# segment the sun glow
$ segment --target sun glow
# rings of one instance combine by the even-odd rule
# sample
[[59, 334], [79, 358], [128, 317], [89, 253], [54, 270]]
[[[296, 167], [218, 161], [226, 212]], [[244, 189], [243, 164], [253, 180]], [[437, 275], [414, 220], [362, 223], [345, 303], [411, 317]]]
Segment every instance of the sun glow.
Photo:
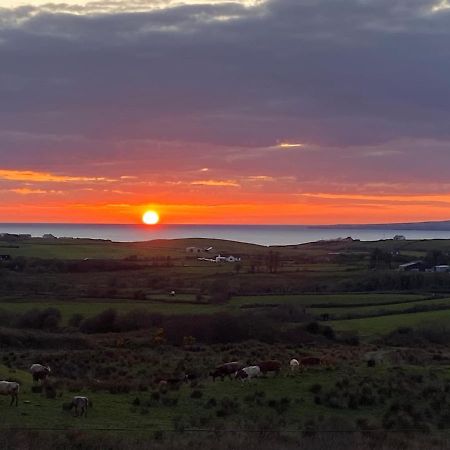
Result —
[[150, 210], [148, 211], [147, 211], [143, 214], [142, 219], [143, 223], [147, 225], [154, 225], [158, 223], [160, 219], [159, 215], [156, 211]]

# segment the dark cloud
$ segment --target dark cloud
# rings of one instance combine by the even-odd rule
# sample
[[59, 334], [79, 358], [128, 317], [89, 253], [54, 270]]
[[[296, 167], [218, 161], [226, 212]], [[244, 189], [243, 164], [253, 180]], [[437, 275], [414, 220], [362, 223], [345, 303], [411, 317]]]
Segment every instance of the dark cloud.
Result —
[[[324, 174], [349, 181], [357, 170], [370, 180], [404, 178], [397, 167], [407, 160], [408, 174], [422, 177], [424, 153], [434, 153], [424, 164], [439, 180], [448, 164], [448, 146], [438, 143], [450, 141], [450, 47], [450, 9], [432, 13], [433, 0], [274, 0], [250, 8], [233, 2], [210, 5], [188, 5], [137, 12], [94, 13], [85, 9], [84, 14], [62, 13], [59, 8], [24, 7], [0, 12], [0, 151], [4, 164], [25, 163], [62, 165], [54, 156], [64, 153], [64, 164], [77, 164], [88, 155], [94, 164], [114, 159], [126, 165], [123, 149], [138, 148], [141, 160], [166, 161], [163, 155], [176, 155], [189, 167], [217, 164], [235, 171], [272, 171], [305, 179]], [[321, 151], [275, 155], [273, 151], [259, 151], [245, 162], [229, 156], [272, 146], [281, 139], [294, 139], [316, 146]], [[173, 143], [170, 150], [158, 151], [157, 141], [185, 142], [185, 146]], [[410, 143], [399, 153], [390, 153], [398, 141]], [[366, 149], [379, 145], [378, 156], [366, 156]], [[426, 149], [421, 143], [432, 140]]]

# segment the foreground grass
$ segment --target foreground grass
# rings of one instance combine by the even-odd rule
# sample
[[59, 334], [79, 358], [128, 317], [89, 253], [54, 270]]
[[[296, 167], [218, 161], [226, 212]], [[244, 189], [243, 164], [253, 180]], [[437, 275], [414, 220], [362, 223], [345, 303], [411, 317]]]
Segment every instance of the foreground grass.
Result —
[[[2, 410], [3, 424], [9, 427], [32, 428], [44, 428], [127, 429], [144, 432], [160, 429], [171, 430], [182, 424], [188, 428], [195, 428], [202, 418], [208, 417], [215, 421], [217, 417], [215, 408], [205, 407], [208, 400], [213, 399], [218, 403], [226, 397], [240, 403], [239, 415], [252, 417], [255, 413], [261, 414], [261, 408], [267, 415], [274, 412], [269, 406], [245, 405], [244, 397], [260, 392], [264, 393], [264, 402], [272, 399], [289, 398], [293, 404], [286, 414], [286, 419], [295, 421], [309, 416], [325, 412], [325, 408], [314, 404], [313, 395], [309, 391], [312, 384], [320, 382], [324, 386], [331, 385], [335, 376], [334, 372], [319, 370], [296, 376], [287, 376], [269, 377], [246, 383], [230, 380], [213, 382], [206, 379], [197, 389], [184, 384], [178, 391], [168, 391], [167, 398], [177, 399], [177, 405], [165, 406], [157, 402], [145, 407], [145, 402], [150, 400], [151, 392], [135, 392], [128, 394], [114, 394], [84, 391], [73, 393], [65, 391], [61, 392], [56, 399], [47, 399], [44, 395], [31, 393], [31, 376], [23, 371], [9, 369], [0, 365], [0, 379], [14, 379], [21, 383], [20, 407], [9, 407], [9, 398], [0, 397], [0, 409]], [[87, 419], [75, 418], [62, 410], [62, 403], [68, 401], [76, 394], [87, 395], [93, 402], [94, 406], [89, 410]], [[201, 392], [201, 398], [197, 399], [191, 397], [193, 391]], [[136, 398], [140, 400], [140, 405], [132, 405]]]

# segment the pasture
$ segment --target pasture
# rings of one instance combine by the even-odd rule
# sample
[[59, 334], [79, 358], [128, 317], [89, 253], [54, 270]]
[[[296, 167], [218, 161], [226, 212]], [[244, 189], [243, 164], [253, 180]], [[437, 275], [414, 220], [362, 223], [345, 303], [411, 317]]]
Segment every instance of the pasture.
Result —
[[[450, 242], [384, 241], [375, 243], [344, 241], [272, 248], [217, 240], [181, 240], [123, 244], [101, 241], [32, 239], [26, 242], [0, 242], [2, 252], [11, 254], [11, 259], [0, 263], [0, 379], [16, 380], [22, 384], [19, 408], [8, 408], [9, 398], [0, 396], [3, 426], [31, 429], [104, 430], [161, 440], [191, 430], [263, 429], [298, 430], [298, 435], [326, 427], [363, 430], [370, 428], [424, 427], [431, 432], [450, 426], [445, 402], [450, 400], [450, 291], [449, 274], [399, 273], [394, 266], [408, 258], [436, 258], [436, 248], [450, 249]], [[248, 382], [229, 380], [213, 382], [208, 373], [223, 362], [238, 360], [249, 366], [268, 359], [282, 361], [283, 368], [279, 376], [268, 375]], [[185, 246], [209, 246], [242, 256], [240, 264], [218, 264], [199, 261], [185, 254]], [[75, 395], [86, 395], [94, 402], [87, 419], [74, 417], [61, 407]], [[27, 368], [33, 363], [50, 364], [53, 374], [37, 393]], [[292, 374], [289, 369], [289, 359], [313, 356], [329, 363]], [[374, 248], [401, 253], [390, 266], [371, 267], [371, 253]], [[397, 330], [408, 330], [408, 337], [390, 342]], [[178, 380], [175, 384], [159, 385], [159, 379]], [[186, 374], [195, 374], [193, 382], [181, 382]]]

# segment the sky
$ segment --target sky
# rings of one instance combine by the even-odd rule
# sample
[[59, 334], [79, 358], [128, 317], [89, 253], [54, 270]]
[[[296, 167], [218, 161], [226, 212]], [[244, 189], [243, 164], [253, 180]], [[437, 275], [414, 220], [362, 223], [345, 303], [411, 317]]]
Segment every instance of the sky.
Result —
[[216, 223], [309, 224], [396, 222], [450, 219], [450, 2], [438, 0], [145, 0], [0, 0], [0, 222], [49, 222], [136, 223], [146, 209], [157, 209], [164, 223]]

